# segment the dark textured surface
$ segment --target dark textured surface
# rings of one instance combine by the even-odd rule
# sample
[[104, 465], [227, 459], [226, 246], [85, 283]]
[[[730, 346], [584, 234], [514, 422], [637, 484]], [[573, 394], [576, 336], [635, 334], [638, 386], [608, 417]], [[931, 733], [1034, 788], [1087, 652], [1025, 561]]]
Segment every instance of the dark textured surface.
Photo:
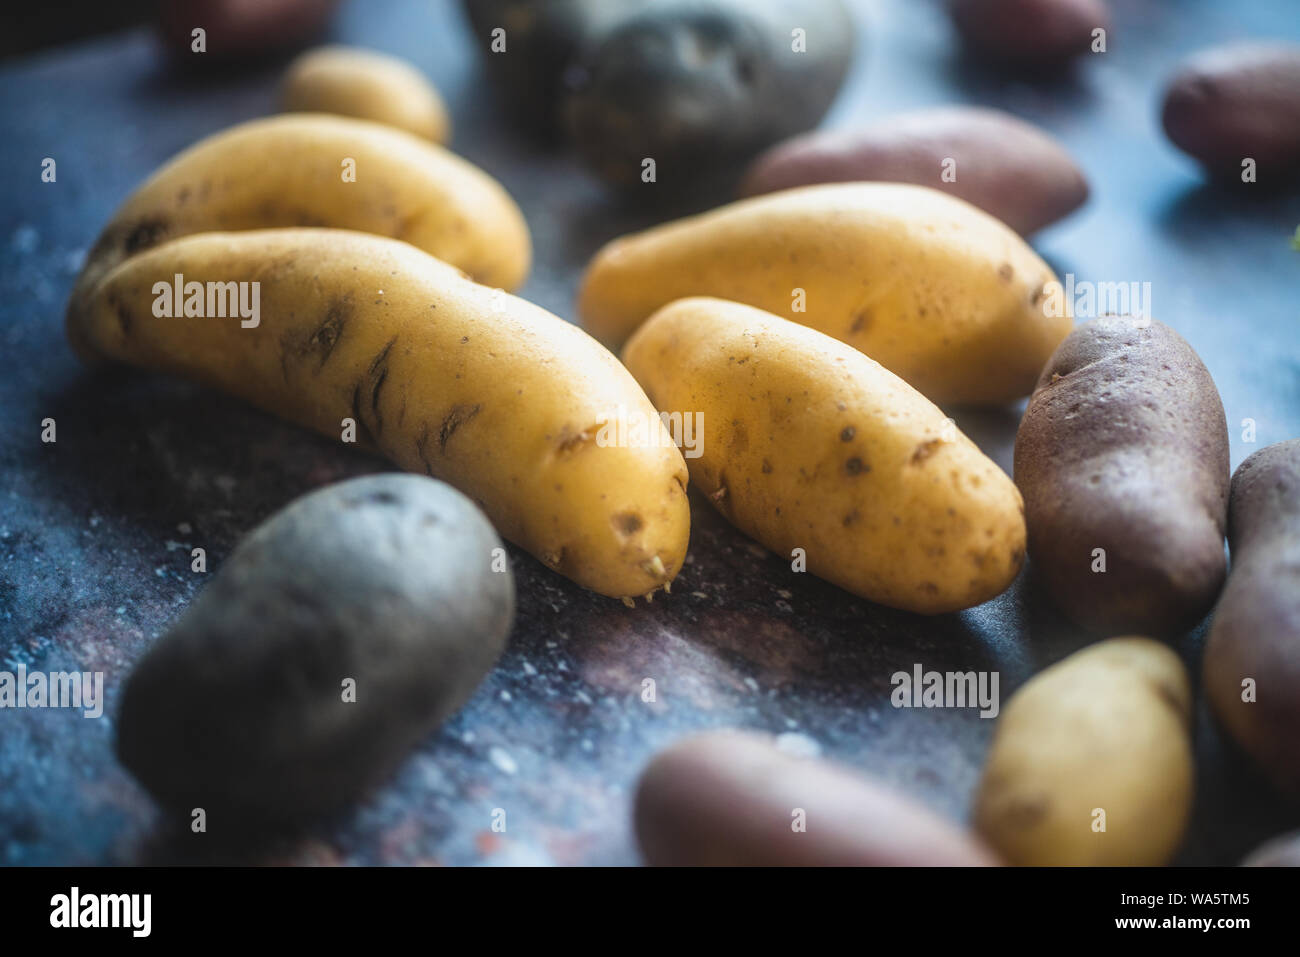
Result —
[[[1032, 672], [1085, 643], [1040, 597], [1028, 572], [1005, 596], [977, 609], [932, 620], [870, 606], [766, 556], [695, 499], [691, 556], [671, 595], [633, 610], [582, 591], [515, 551], [519, 617], [507, 654], [468, 706], [415, 754], [395, 781], [352, 813], [302, 839], [236, 844], [215, 820], [205, 836], [173, 833], [111, 754], [112, 722], [58, 710], [0, 711], [0, 863], [233, 860], [380, 863], [634, 863], [627, 802], [638, 771], [654, 750], [693, 728], [731, 725], [808, 735], [829, 755], [875, 774], [947, 816], [964, 817], [993, 724], [970, 710], [893, 710], [889, 674], [910, 668], [1001, 670], [1003, 699]], [[127, 670], [204, 584], [189, 568], [189, 548], [204, 545], [214, 570], [243, 533], [293, 497], [324, 483], [385, 466], [214, 394], [160, 377], [80, 368], [61, 337], [63, 303], [85, 250], [126, 193], [161, 162], [202, 135], [271, 110], [277, 67], [244, 70], [234, 79], [186, 79], [165, 71], [150, 35], [132, 33], [0, 66], [0, 172], [5, 177], [0, 237], [0, 668], [104, 670], [111, 716]], [[1287, 242], [1300, 220], [1300, 196], [1210, 189], [1158, 131], [1159, 84], [1181, 54], [1214, 41], [1300, 33], [1290, 4], [1128, 1], [1117, 5], [1110, 53], [1047, 85], [1029, 85], [982, 70], [956, 54], [947, 22], [930, 3], [865, 3], [861, 56], [828, 123], [943, 102], [987, 102], [1043, 124], [1072, 149], [1094, 185], [1091, 203], [1035, 243], [1060, 271], [1095, 281], [1151, 281], [1155, 315], [1178, 330], [1204, 358], [1225, 401], [1235, 465], [1257, 447], [1300, 434], [1300, 339], [1295, 295], [1300, 259]], [[578, 270], [597, 245], [617, 234], [677, 212], [670, 196], [648, 212], [617, 204], [568, 157], [512, 135], [480, 86], [472, 43], [452, 2], [366, 2], [343, 7], [334, 37], [401, 53], [429, 72], [450, 101], [456, 149], [500, 178], [526, 211], [539, 259], [524, 295], [569, 316]], [[1224, 746], [1199, 707], [1197, 817], [1181, 861], [1231, 863], [1259, 839], [1299, 823]], [[958, 420], [1007, 469], [1019, 410], [958, 416]], [[58, 444], [40, 443], [40, 419], [57, 419]], [[58, 183], [40, 183], [42, 157], [58, 160]], [[1200, 630], [1178, 642], [1191, 661], [1199, 660]], [[491, 834], [492, 809], [506, 810], [507, 833]], [[1257, 421], [1257, 444], [1243, 443], [1240, 421]], [[657, 702], [642, 703], [642, 679], [656, 679]]]

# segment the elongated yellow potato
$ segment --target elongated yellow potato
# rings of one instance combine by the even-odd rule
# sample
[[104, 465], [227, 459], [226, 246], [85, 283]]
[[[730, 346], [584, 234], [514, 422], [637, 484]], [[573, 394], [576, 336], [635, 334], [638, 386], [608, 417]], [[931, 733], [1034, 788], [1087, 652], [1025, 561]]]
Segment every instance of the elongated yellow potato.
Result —
[[1015, 484], [928, 400], [869, 357], [821, 333], [747, 306], [717, 299], [689, 298], [660, 309], [625, 345], [623, 360], [661, 412], [703, 417], [699, 457], [687, 456], [692, 480], [733, 524], [780, 555], [797, 560], [802, 548], [808, 570], [858, 595], [886, 605], [927, 614], [963, 609], [993, 598], [1010, 584], [1021, 566], [1025, 544], [1023, 505]]
[[1185, 668], [1173, 650], [1149, 638], [1123, 636], [1091, 645], [1036, 675], [1015, 694], [1003, 710], [976, 797], [975, 827], [1010, 863], [1026, 865], [1165, 865], [1176, 851], [1189, 819], [1193, 792], [1193, 763], [1190, 736], [1191, 693]]
[[1055, 347], [1068, 334], [1072, 319], [1052, 271], [1013, 230], [966, 202], [925, 187], [886, 183], [847, 183], [798, 188], [743, 201], [616, 240], [601, 248], [590, 264], [581, 288], [579, 310], [585, 328], [612, 348], [620, 345], [654, 310], [680, 297], [712, 296], [745, 303], [824, 332], [864, 352], [937, 403], [1003, 403], [1028, 394]]
[[522, 214], [504, 189], [483, 171], [451, 153], [412, 134], [376, 123], [324, 114], [289, 114], [245, 122], [199, 142], [161, 167], [121, 206], [92, 248], [73, 292], [73, 308], [110, 270], [127, 257], [171, 239], [200, 232], [310, 226], [350, 229], [401, 239], [467, 272], [475, 281], [512, 290], [525, 280], [531, 259], [530, 237]]
[[[612, 354], [575, 326], [517, 297], [470, 282], [463, 274], [408, 244], [362, 233], [327, 229], [274, 229], [191, 235], [136, 254], [106, 275], [69, 316], [71, 333], [97, 356], [185, 376], [248, 400], [269, 411], [337, 438], [351, 418], [359, 437], [402, 467], [445, 480], [476, 500], [500, 532], [554, 569], [595, 592], [618, 597], [645, 595], [673, 580], [684, 560], [690, 530], [684, 461], [672, 442], [603, 443], [599, 427], [623, 409], [661, 425], [642, 390]], [[257, 318], [166, 318], [156, 313], [175, 309], [175, 276], [187, 284], [239, 284], [248, 304], [257, 290]]]
[[420, 71], [402, 59], [378, 51], [346, 46], [325, 46], [308, 51], [297, 58], [287, 68], [281, 91], [282, 105], [286, 111], [333, 113], [386, 124], [439, 143], [445, 143], [450, 137], [450, 121], [441, 97]]

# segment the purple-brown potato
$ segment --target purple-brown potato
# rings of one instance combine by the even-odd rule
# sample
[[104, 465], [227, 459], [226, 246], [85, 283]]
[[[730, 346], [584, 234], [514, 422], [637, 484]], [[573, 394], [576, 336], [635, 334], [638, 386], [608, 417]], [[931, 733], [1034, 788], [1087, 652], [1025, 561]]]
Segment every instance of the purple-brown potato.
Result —
[[1025, 502], [1031, 572], [1077, 623], [1095, 632], [1170, 635], [1196, 623], [1212, 606], [1225, 576], [1224, 534], [1228, 498], [1229, 452], [1226, 418], [1216, 387], [1203, 363], [1182, 337], [1163, 323], [1129, 316], [1107, 316], [1079, 325], [1057, 349], [1041, 375], [1019, 429], [1015, 446], [1014, 476]]
[[1109, 8], [1102, 0], [950, 0], [949, 11], [954, 24], [968, 49], [986, 59], [1013, 66], [1054, 67], [1062, 61], [1089, 52], [1094, 42], [1094, 30], [1110, 30]]
[[[676, 743], [656, 756], [641, 776], [635, 800], [635, 829], [644, 857], [653, 866], [982, 866], [1000, 863], [977, 837], [880, 785], [826, 761], [788, 755], [762, 734], [727, 731], [701, 734]], [[800, 810], [807, 829], [796, 830]]]
[[338, 4], [338, 0], [165, 0], [158, 5], [158, 29], [165, 46], [174, 53], [188, 58], [192, 51], [193, 29], [202, 28], [205, 32], [205, 50], [193, 61], [216, 60], [256, 55], [302, 43], [320, 32]]
[[786, 141], [765, 152], [750, 167], [739, 189], [742, 197], [818, 183], [866, 180], [902, 182], [941, 189], [984, 210], [1026, 236], [1076, 210], [1088, 198], [1089, 185], [1070, 155], [1057, 141], [1036, 127], [1000, 110], [960, 106], [920, 110], [889, 117], [858, 129], [813, 132]]
[[1166, 133], [1176, 146], [1199, 161], [1212, 174], [1234, 178], [1242, 176], [1245, 159], [1255, 160], [1255, 182], [1278, 184], [1282, 175], [1300, 169], [1300, 45], [1254, 42], [1212, 48], [1189, 57], [1170, 81], [1165, 95], [1162, 119]]
[[1229, 517], [1232, 569], [1211, 626], [1203, 660], [1204, 687], [1214, 713], [1236, 741], [1281, 790], [1300, 800], [1300, 438], [1268, 446], [1245, 459], [1232, 478]]

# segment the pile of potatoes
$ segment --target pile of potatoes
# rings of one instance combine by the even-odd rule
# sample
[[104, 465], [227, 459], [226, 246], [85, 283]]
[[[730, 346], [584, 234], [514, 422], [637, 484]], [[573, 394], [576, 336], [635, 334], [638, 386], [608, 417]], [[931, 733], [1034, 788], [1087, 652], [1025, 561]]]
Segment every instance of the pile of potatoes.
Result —
[[[1032, 678], [1003, 709], [967, 831], [913, 807], [887, 788], [751, 735], [712, 734], [674, 745], [647, 768], [636, 795], [636, 830], [648, 862], [672, 864], [1166, 864], [1177, 851], [1192, 808], [1191, 683], [1182, 660], [1158, 640], [1182, 635], [1216, 605], [1201, 681], [1219, 722], [1284, 793], [1300, 795], [1300, 439], [1263, 449], [1230, 476], [1226, 416], [1207, 368], [1174, 329], [1150, 318], [1114, 315], [1075, 324], [1051, 269], [1022, 238], [1083, 203], [1089, 186], [1068, 155], [1037, 129], [992, 111], [952, 109], [902, 118], [839, 139], [820, 133], [776, 147], [753, 164], [737, 202], [609, 242], [590, 260], [577, 300], [581, 329], [510, 293], [527, 277], [532, 245], [522, 213], [498, 182], [443, 147], [452, 129], [439, 95], [409, 66], [370, 52], [327, 47], [296, 60], [284, 80], [285, 113], [219, 132], [172, 159], [127, 199], [93, 246], [67, 307], [67, 338], [81, 358], [163, 370], [221, 389], [295, 422], [381, 453], [407, 472], [344, 483], [304, 497], [249, 534], [205, 593], [139, 665], [124, 694], [118, 744], [122, 759], [164, 804], [277, 820], [328, 813], [357, 799], [471, 694], [503, 648], [514, 616], [512, 579], [498, 534], [583, 587], [629, 604], [670, 587], [687, 559], [690, 485], [741, 532], [853, 595], [927, 616], [975, 607], [1006, 591], [1029, 557], [1030, 577], [1094, 643]], [[259, 323], [160, 318], [155, 288], [179, 277], [203, 290], [229, 283], [261, 283]], [[940, 404], [1004, 405], [1029, 395], [1009, 477], [956, 427]], [[701, 417], [700, 455], [687, 461], [658, 422], [661, 412]], [[657, 424], [639, 443], [602, 442], [616, 410]], [[628, 25], [601, 6], [613, 50], [656, 28], [655, 12]], [[340, 708], [339, 687], [351, 680], [394, 708]], [[971, 43], [986, 46], [973, 0], [952, 7]], [[793, 807], [827, 824], [806, 840], [789, 827]], [[943, 156], [972, 169], [958, 190], [942, 187]], [[1166, 124], [1188, 130], [1184, 100], [1172, 96]], [[525, 32], [552, 28], [544, 18], [511, 21]], [[598, 16], [575, 3], [555, 5], [566, 16]]]

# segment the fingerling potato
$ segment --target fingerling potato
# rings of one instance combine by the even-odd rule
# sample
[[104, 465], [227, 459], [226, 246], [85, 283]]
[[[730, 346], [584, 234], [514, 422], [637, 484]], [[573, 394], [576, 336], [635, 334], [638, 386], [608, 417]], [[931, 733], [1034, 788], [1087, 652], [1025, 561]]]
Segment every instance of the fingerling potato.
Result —
[[1078, 624], [1098, 633], [1131, 631], [1165, 637], [1192, 626], [1211, 608], [1227, 570], [1223, 547], [1229, 475], [1229, 447], [1225, 414], [1212, 378], [1196, 353], [1173, 329], [1157, 321], [1131, 316], [1108, 316], [1079, 325], [1045, 366], [1017, 433], [1013, 471], [1026, 505], [1031, 575]]
[[375, 51], [341, 46], [326, 46], [306, 52], [291, 63], [282, 82], [281, 95], [282, 107], [287, 111], [337, 114], [375, 122], [401, 129], [437, 143], [446, 143], [450, 137], [450, 122], [443, 100], [422, 73], [404, 60]]
[[[673, 580], [684, 559], [689, 531], [685, 464], [672, 442], [602, 443], [600, 427], [624, 408], [661, 428], [653, 406], [616, 358], [575, 326], [520, 298], [471, 282], [462, 273], [406, 243], [348, 230], [286, 228], [192, 235], [137, 253], [105, 276], [71, 318], [76, 337], [99, 357], [180, 375], [236, 395], [284, 418], [345, 440], [348, 419], [358, 439], [406, 469], [442, 479], [474, 498], [500, 532], [552, 568], [598, 593], [619, 597], [645, 595]], [[260, 318], [249, 328], [241, 318], [159, 316], [177, 276], [199, 288], [247, 283], [260, 291]]]
[[1010, 864], [1039, 866], [1154, 866], [1166, 864], [1177, 850], [1189, 818], [1193, 791], [1193, 765], [1190, 731], [1191, 692], [1185, 668], [1176, 654], [1156, 641], [1137, 636], [1110, 639], [1083, 649], [1031, 678], [1003, 708], [976, 795], [974, 817], [977, 830]]
[[887, 183], [852, 183], [805, 187], [745, 200], [610, 242], [595, 255], [583, 280], [578, 308], [585, 328], [611, 347], [622, 342], [655, 310], [680, 297], [709, 296], [745, 303], [833, 336], [871, 357], [937, 403], [1004, 403], [1028, 393], [1048, 356], [1070, 329], [1068, 310], [1051, 316], [1047, 298], [1055, 278], [1045, 263], [1008, 227], [962, 201], [925, 187]]
[[656, 313], [626, 344], [622, 359], [661, 412], [701, 417], [703, 432], [699, 457], [688, 459], [691, 480], [735, 526], [788, 560], [801, 549], [809, 571], [871, 601], [928, 615], [975, 606], [1002, 592], [1016, 576], [1023, 557], [1025, 534], [1021, 499], [1011, 480], [925, 398], [867, 356], [825, 335], [743, 304], [695, 297], [673, 303]]
[[1229, 539], [1233, 564], [1206, 641], [1203, 668], [1205, 692], [1218, 720], [1281, 790], [1300, 799], [1300, 439], [1268, 446], [1245, 459], [1232, 478], [1229, 512]]

